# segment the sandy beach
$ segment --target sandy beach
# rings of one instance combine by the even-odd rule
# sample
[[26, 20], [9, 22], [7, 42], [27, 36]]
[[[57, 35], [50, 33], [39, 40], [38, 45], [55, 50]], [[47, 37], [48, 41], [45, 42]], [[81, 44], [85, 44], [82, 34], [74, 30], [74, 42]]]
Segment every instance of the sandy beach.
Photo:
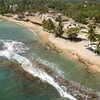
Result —
[[[55, 38], [54, 35], [43, 30], [42, 26], [41, 26], [37, 24], [34, 24], [36, 23], [40, 23], [41, 25], [42, 19], [38, 17], [31, 17], [31, 16], [27, 18], [32, 22], [19, 21], [9, 17], [1, 16], [0, 17], [2, 19], [4, 19], [15, 23], [23, 26], [26, 28], [27, 28], [34, 33], [34, 32], [39, 36], [40, 40], [41, 41], [47, 45], [54, 50], [55, 50], [60, 53], [62, 53], [68, 57], [71, 58], [75, 59], [86, 65], [86, 69], [88, 69], [92, 72], [100, 72], [100, 56], [99, 56], [96, 54], [92, 52], [87, 49], [86, 49], [85, 45], [86, 45], [90, 42], [85, 40], [84, 41], [78, 42], [74, 43], [76, 42], [71, 42], [67, 40], [60, 38]], [[31, 23], [34, 22], [35, 22], [35, 23]]]

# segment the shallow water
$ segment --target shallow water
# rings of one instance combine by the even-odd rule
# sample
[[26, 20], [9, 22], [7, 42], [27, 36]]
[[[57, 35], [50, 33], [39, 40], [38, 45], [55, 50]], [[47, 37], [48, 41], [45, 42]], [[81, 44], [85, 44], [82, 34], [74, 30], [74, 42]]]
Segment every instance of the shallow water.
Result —
[[[94, 90], [96, 90], [100, 92], [100, 84], [99, 86], [100, 80], [100, 75], [92, 74], [88, 73], [83, 67], [85, 66], [77, 62], [71, 60], [67, 58], [66, 60], [63, 56], [59, 55], [58, 54], [51, 51], [36, 40], [38, 40], [38, 37], [31, 32], [26, 29], [22, 27], [7, 21], [0, 21], [0, 39], [7, 39], [19, 41], [23, 42], [31, 49], [26, 53], [22, 55], [24, 55], [30, 59], [33, 57], [39, 62], [44, 64], [53, 69], [61, 74], [67, 79], [71, 81], [74, 81], [90, 88]], [[58, 94], [56, 90], [51, 86], [39, 80], [30, 81], [30, 80], [18, 72], [17, 72], [8, 65], [0, 64], [0, 100], [61, 100], [61, 98]]]
[[[33, 80], [35, 81], [31, 81], [23, 75], [17, 72], [12, 68], [9, 66], [4, 65], [0, 65], [0, 100], [51, 100], [55, 99], [54, 100], [59, 97], [57, 93], [56, 94], [56, 90], [49, 85], [45, 83], [43, 83], [43, 82], [36, 79]], [[47, 90], [49, 91], [46, 91]]]

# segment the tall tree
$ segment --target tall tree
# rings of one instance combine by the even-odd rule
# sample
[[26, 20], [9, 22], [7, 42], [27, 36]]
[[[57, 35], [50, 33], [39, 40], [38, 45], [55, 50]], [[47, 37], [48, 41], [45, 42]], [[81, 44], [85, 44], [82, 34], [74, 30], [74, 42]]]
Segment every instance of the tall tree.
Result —
[[58, 21], [58, 26], [55, 27], [54, 32], [54, 33], [56, 37], [60, 37], [64, 32], [63, 30], [62, 19], [61, 15], [58, 15], [57, 19], [56, 17], [56, 21]]
[[55, 27], [54, 32], [55, 36], [58, 37], [59, 37], [64, 33], [62, 24], [57, 24], [59, 25]]
[[44, 29], [47, 29], [49, 31], [50, 30], [54, 30], [55, 26], [51, 19], [46, 20], [44, 19], [42, 23]]
[[93, 25], [91, 25], [89, 26], [88, 37], [88, 41], [89, 39], [91, 43], [92, 42], [96, 41], [96, 37], [94, 27], [93, 29]]
[[62, 19], [61, 15], [57, 15], [59, 16], [56, 18], [56, 22], [57, 21], [60, 23], [58, 24], [62, 24]]

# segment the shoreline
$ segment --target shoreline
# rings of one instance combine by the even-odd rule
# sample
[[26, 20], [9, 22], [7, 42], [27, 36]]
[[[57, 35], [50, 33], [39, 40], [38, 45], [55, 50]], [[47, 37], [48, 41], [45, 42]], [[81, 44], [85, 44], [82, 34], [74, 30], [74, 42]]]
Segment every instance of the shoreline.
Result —
[[[84, 97], [89, 98], [91, 98], [91, 100], [93, 99], [94, 100], [98, 100], [99, 97], [98, 96], [97, 92], [92, 90], [89, 88], [82, 86], [78, 84], [76, 84], [72, 82], [70, 82], [70, 81], [65, 79], [59, 75], [54, 71], [53, 70], [48, 68], [49, 67], [45, 67], [45, 65], [39, 63], [34, 61], [32, 61], [32, 62], [33, 65], [37, 65], [40, 70], [44, 70], [42, 71], [45, 72], [49, 75], [50, 75], [56, 80], [59, 85], [64, 85], [67, 89], [68, 94], [72, 95], [73, 97], [78, 98], [79, 95], [80, 99], [84, 100]], [[16, 72], [19, 72], [27, 78], [32, 81], [37, 80], [39, 80], [39, 78], [34, 76], [33, 75], [29, 73], [21, 67], [20, 68], [21, 65], [17, 63], [12, 62], [9, 60], [2, 63], [4, 64], [8, 64], [12, 69], [13, 67]], [[58, 91], [56, 91], [55, 87], [54, 89], [58, 94]], [[51, 84], [47, 83], [45, 83], [49, 85]], [[76, 93], [78, 95], [73, 95]], [[57, 74], [58, 77], [56, 77]], [[79, 91], [79, 93], [76, 92]], [[59, 93], [58, 95], [60, 96]], [[83, 93], [83, 97], [82, 95]], [[41, 81], [42, 83], [42, 80]]]
[[[59, 38], [55, 38], [54, 35], [43, 30], [43, 28], [41, 26], [34, 24], [31, 22], [19, 21], [9, 17], [1, 16], [0, 14], [0, 18], [6, 20], [7, 20], [22, 26], [28, 29], [32, 32], [37, 34], [37, 36], [39, 36], [41, 42], [45, 44], [55, 51], [59, 53], [61, 53], [65, 55], [67, 57], [71, 57], [69, 58], [74, 59], [85, 65], [86, 65], [85, 69], [90, 71], [91, 72], [99, 72], [100, 74], [100, 57], [88, 50], [84, 47], [85, 48], [81, 47], [81, 45], [85, 46], [85, 42], [88, 43], [88, 41], [86, 41], [78, 43], [72, 43], [63, 39]], [[34, 19], [34, 21], [38, 22], [38, 20], [33, 17]], [[86, 54], [83, 53], [85, 52]]]
[[[59, 53], [63, 54], [63, 56], [64, 56], [72, 60], [79, 62], [79, 63], [84, 65], [84, 69], [89, 72], [92, 73], [90, 72], [95, 73], [97, 72], [100, 73], [99, 65], [97, 64], [92, 63], [92, 62], [87, 60], [87, 59], [82, 58], [81, 55], [80, 55], [75, 52], [74, 53], [72, 49], [72, 51], [69, 49], [65, 50], [67, 49], [61, 49], [63, 48], [55, 47], [57, 46], [50, 41], [47, 41], [49, 42], [45, 44], [48, 46], [53, 50]], [[69, 57], [70, 57], [71, 58], [69, 58]], [[98, 71], [98, 69], [99, 69], [99, 70]]]

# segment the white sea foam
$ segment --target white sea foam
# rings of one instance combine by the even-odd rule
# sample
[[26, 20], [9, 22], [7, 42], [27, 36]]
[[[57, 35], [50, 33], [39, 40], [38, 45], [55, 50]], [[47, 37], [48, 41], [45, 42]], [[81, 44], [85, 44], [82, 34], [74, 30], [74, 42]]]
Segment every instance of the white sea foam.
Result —
[[22, 53], [26, 51], [27, 49], [28, 51], [28, 49], [25, 45], [24, 43], [15, 41], [7, 40], [2, 40], [1, 38], [0, 43], [4, 44], [3, 47], [3, 49], [8, 49], [6, 50], [12, 51], [16, 53]]
[[[2, 41], [4, 44], [4, 50], [0, 51], [0, 56], [3, 56], [12, 61], [16, 61], [21, 64], [22, 68], [26, 71], [34, 76], [39, 78], [43, 81], [45, 81], [51, 85], [55, 88], [56, 88], [58, 92], [59, 92], [62, 97], [67, 98], [71, 100], [76, 100], [74, 97], [67, 93], [65, 86], [63, 89], [62, 86], [59, 85], [54, 78], [49, 75], [45, 72], [41, 70], [34, 66], [34, 68], [31, 62], [25, 57], [21, 56], [14, 51], [16, 51], [14, 47], [15, 44], [17, 44], [16, 47], [18, 52], [19, 49], [20, 53], [22, 51], [23, 53], [23, 49], [20, 49], [18, 45], [18, 48], [17, 45], [22, 44], [23, 46], [23, 43], [12, 41], [3, 41], [2, 39]], [[25, 48], [24, 49], [25, 51]]]
[[64, 75], [62, 71], [55, 66], [58, 66], [54, 63], [52, 63], [44, 59], [42, 59], [38, 57], [37, 56], [36, 61], [51, 68], [55, 70], [58, 74], [64, 78]]

